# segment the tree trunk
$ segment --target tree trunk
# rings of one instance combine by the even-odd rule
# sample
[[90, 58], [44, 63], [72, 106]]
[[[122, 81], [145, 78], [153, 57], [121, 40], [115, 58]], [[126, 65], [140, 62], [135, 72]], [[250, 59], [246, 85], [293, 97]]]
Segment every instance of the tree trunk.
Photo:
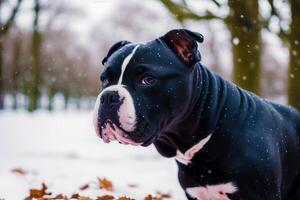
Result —
[[80, 95], [78, 95], [75, 97], [76, 107], [79, 111], [81, 108], [81, 99]]
[[300, 12], [299, 14], [300, 6], [300, 0], [291, 0], [291, 9], [292, 19], [290, 27], [290, 47], [289, 51], [290, 55], [289, 70], [288, 91], [288, 103], [293, 106], [300, 111]]
[[69, 101], [69, 94], [68, 90], [66, 90], [63, 92], [64, 100], [64, 109], [67, 110], [68, 109]]
[[3, 109], [4, 109], [4, 90], [3, 77], [4, 79], [3, 74], [3, 41], [1, 37], [0, 38], [0, 110]]
[[48, 91], [48, 110], [51, 111], [53, 110], [53, 103], [55, 92], [52, 86], [49, 86]]
[[38, 107], [38, 101], [40, 96], [39, 85], [41, 84], [40, 71], [40, 65], [41, 35], [38, 29], [39, 18], [40, 8], [39, 0], [35, 0], [34, 12], [35, 14], [33, 26], [32, 43], [32, 59], [31, 80], [31, 84], [29, 92], [29, 105], [28, 109], [29, 111], [33, 111], [37, 109]]
[[14, 39], [13, 49], [13, 53], [12, 70], [12, 89], [13, 101], [13, 105], [12, 107], [15, 111], [18, 107], [18, 101], [17, 96], [20, 88], [19, 87], [19, 81], [20, 69], [20, 65], [21, 47], [21, 41], [22, 43], [20, 36], [16, 36]]
[[[3, 72], [4, 65], [3, 54], [3, 38], [1, 33], [0, 36], [0, 110], [4, 109], [4, 84], [3, 77], [4, 79]], [[1, 14], [2, 10], [2, 1], [0, 0], [0, 27], [1, 29], [3, 25], [2, 22], [2, 18]]]
[[261, 39], [260, 34], [259, 13], [258, 0], [249, 1], [243, 0], [229, 0], [230, 14], [227, 23], [232, 36], [233, 63], [234, 67], [233, 72], [233, 80], [236, 84], [245, 89], [260, 95], [261, 62], [260, 56], [261, 52]]
[[16, 4], [13, 8], [11, 12], [7, 21], [5, 22], [3, 22], [1, 14], [2, 14], [2, 6], [3, 0], [0, 0], [0, 110], [4, 108], [4, 85], [3, 81], [4, 77], [3, 76], [3, 68], [4, 63], [3, 58], [3, 41], [4, 37], [7, 33], [12, 25], [17, 14], [19, 10], [22, 0], [18, 0]]

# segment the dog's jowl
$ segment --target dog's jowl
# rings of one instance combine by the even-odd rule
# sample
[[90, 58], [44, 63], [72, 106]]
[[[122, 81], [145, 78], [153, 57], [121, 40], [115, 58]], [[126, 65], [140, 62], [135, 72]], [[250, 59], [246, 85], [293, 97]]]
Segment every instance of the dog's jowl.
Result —
[[126, 41], [121, 41], [112, 46], [107, 55], [103, 60], [104, 70], [101, 77], [103, 91], [99, 94], [95, 107], [94, 121], [96, 133], [107, 143], [117, 141], [122, 144], [147, 146], [153, 143], [160, 154], [165, 157], [174, 158], [178, 165], [178, 176], [180, 184], [185, 192], [188, 199], [215, 200], [235, 199], [274, 200], [280, 199], [289, 200], [296, 200], [300, 198], [300, 114], [290, 107], [270, 102], [240, 88], [212, 72], [201, 64], [201, 57], [197, 44], [203, 42], [203, 35], [184, 29], [170, 31], [161, 37], [145, 43], [137, 44]]

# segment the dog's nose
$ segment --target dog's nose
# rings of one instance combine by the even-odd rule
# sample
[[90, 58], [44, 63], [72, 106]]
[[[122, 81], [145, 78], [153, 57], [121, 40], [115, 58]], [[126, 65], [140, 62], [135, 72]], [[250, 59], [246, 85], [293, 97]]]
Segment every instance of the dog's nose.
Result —
[[102, 105], [106, 104], [107, 105], [117, 104], [120, 103], [120, 99], [119, 94], [115, 91], [107, 91], [103, 93], [100, 100]]

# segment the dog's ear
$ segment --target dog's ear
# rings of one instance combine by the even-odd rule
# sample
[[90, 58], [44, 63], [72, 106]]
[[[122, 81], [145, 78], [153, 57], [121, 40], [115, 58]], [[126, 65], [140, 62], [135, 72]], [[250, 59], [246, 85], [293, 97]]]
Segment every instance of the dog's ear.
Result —
[[202, 34], [194, 32], [184, 29], [176, 29], [170, 31], [163, 36], [161, 38], [176, 55], [185, 63], [189, 65], [192, 65], [201, 60], [201, 56], [200, 53], [197, 48], [198, 48], [197, 42], [202, 43], [204, 39]]
[[123, 40], [124, 41], [120, 41], [114, 44], [109, 50], [106, 56], [102, 61], [103, 66], [104, 65], [109, 57], [116, 51], [122, 47], [130, 43], [131, 43], [131, 42]]

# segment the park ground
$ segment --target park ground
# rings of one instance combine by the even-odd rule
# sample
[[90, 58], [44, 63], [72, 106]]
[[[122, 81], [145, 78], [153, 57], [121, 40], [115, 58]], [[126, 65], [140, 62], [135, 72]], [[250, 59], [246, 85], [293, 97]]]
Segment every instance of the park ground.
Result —
[[[0, 199], [11, 200], [18, 200], [23, 199], [29, 195], [30, 188], [40, 188], [43, 182], [48, 186], [48, 190], [54, 194], [62, 194], [70, 196], [75, 193], [93, 198], [106, 194], [110, 194], [119, 197], [125, 195], [138, 200], [143, 198], [149, 194], [155, 196], [158, 192], [171, 195], [173, 199], [184, 199], [184, 195], [180, 188], [177, 178], [177, 168], [174, 160], [162, 158], [156, 151], [153, 146], [147, 147], [136, 147], [121, 145], [117, 143], [105, 144], [95, 135], [92, 124], [92, 115], [90, 111], [77, 111], [75, 110], [50, 112], [46, 111], [38, 111], [34, 113], [28, 113], [24, 111], [7, 111], [0, 112]], [[99, 188], [97, 178], [105, 178], [109, 180], [113, 183], [113, 191], [109, 191]], [[79, 189], [88, 183], [88, 188], [84, 190]]]

